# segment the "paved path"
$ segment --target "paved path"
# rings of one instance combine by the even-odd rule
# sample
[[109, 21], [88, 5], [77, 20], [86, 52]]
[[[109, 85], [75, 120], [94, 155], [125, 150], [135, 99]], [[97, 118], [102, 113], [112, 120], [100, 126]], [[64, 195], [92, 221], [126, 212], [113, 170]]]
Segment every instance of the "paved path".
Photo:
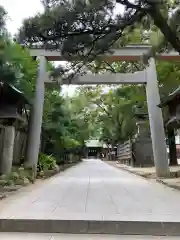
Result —
[[86, 160], [76, 166], [71, 168], [55, 177], [45, 181], [41, 184], [33, 187], [31, 192], [26, 191], [18, 194], [4, 201], [1, 201], [0, 208], [0, 218], [34, 218], [39, 219], [45, 218], [49, 219], [94, 220], [108, 220], [149, 221], [180, 221], [180, 192], [166, 187], [158, 183], [147, 181], [139, 177], [122, 170], [113, 167], [99, 160]]
[[0, 233], [0, 239], [5, 240], [25, 240], [23, 239], [30, 240], [177, 240], [180, 238], [178, 237], [163, 237], [157, 236], [159, 237], [149, 236], [126, 236], [120, 235], [122, 236], [112, 235], [84, 235], [75, 234], [77, 235], [63, 234], [42, 234], [16, 233]]

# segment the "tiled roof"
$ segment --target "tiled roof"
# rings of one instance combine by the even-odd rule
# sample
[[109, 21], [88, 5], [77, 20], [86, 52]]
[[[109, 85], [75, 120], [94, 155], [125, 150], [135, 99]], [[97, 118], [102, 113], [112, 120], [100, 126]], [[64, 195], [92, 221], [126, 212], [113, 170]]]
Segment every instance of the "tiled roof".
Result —
[[103, 147], [103, 143], [98, 140], [90, 140], [86, 141], [86, 147]]

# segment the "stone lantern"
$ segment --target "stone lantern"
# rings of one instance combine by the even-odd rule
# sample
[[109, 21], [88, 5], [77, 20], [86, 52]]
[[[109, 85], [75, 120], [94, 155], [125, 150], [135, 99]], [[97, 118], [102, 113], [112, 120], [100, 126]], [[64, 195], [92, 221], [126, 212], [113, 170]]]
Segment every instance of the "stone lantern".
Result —
[[149, 127], [148, 120], [148, 114], [145, 110], [143, 106], [137, 103], [133, 108], [134, 117], [136, 120], [137, 132], [132, 141], [132, 145], [133, 157], [134, 166], [141, 167], [153, 166], [154, 164], [152, 146], [152, 142], [151, 140]]
[[138, 104], [134, 106], [133, 109], [135, 120], [136, 118], [137, 133], [135, 137], [136, 138], [147, 138], [151, 135], [150, 134], [148, 123], [148, 114], [144, 109], [142, 105]]
[[20, 136], [20, 131], [27, 126], [27, 118], [25, 110], [25, 105], [30, 103], [29, 102], [24, 95], [24, 94], [17, 89], [12, 85], [0, 82], [0, 174], [9, 174], [11, 171], [13, 159], [15, 159], [17, 154], [20, 149], [21, 145], [17, 140]]

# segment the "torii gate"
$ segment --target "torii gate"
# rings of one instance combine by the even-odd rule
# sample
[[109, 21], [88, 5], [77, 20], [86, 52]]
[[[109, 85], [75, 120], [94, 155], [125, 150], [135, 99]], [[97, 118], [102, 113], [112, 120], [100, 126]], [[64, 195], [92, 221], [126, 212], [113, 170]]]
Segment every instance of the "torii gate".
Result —
[[[160, 100], [155, 62], [154, 58], [150, 58], [149, 64], [145, 70], [134, 73], [123, 74], [119, 73], [113, 74], [90, 74], [83, 76], [76, 77], [72, 80], [71, 84], [79, 85], [90, 84], [146, 84], [146, 88], [147, 102], [150, 126], [154, 159], [156, 169], [156, 173], [158, 177], [168, 176], [169, 174], [168, 158], [167, 154], [165, 138], [165, 133], [163, 123], [162, 110], [157, 106], [160, 104]], [[44, 85], [46, 82], [53, 83], [53, 80], [49, 79], [46, 70], [46, 61], [61, 61], [65, 60], [59, 51], [39, 49], [30, 49], [30, 55], [37, 58], [39, 61], [38, 75], [36, 83], [36, 91], [31, 122], [31, 127], [28, 144], [27, 155], [27, 160], [26, 164], [32, 167], [32, 161], [34, 165], [36, 165], [39, 152], [42, 120], [44, 99]], [[114, 54], [105, 54], [101, 57], [107, 61], [115, 62], [116, 61], [129, 61], [140, 60], [143, 54], [146, 54], [151, 47], [150, 45], [129, 45], [118, 50], [114, 50]], [[179, 60], [180, 58], [179, 53], [175, 52], [170, 52], [170, 53], [158, 55], [157, 58], [163, 60]], [[62, 81], [61, 84], [69, 84], [68, 82]]]

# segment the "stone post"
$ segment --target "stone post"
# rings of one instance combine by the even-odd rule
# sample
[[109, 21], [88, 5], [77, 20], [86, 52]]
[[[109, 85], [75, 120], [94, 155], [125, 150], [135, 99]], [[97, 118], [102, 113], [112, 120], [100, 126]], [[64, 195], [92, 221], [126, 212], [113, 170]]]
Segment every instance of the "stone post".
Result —
[[4, 141], [2, 151], [2, 158], [0, 162], [1, 162], [0, 167], [0, 174], [10, 174], [12, 169], [13, 156], [14, 150], [15, 132], [15, 127], [13, 126], [7, 126], [3, 128], [4, 134]]

